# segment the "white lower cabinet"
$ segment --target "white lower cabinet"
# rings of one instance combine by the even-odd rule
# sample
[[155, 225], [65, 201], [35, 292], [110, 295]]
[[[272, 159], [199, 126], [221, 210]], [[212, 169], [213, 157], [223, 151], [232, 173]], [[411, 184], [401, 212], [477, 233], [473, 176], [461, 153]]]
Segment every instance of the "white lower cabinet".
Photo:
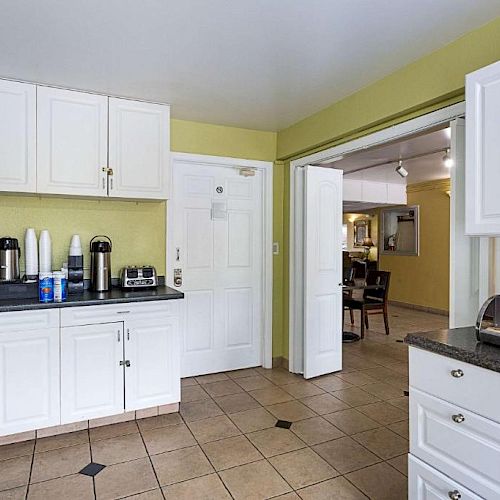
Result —
[[[61, 419], [63, 424], [89, 419], [119, 414], [124, 412], [180, 402], [180, 341], [178, 337], [178, 317], [169, 313], [170, 307], [160, 302], [118, 307], [94, 306], [72, 311], [63, 311], [62, 324], [72, 324], [79, 320], [86, 323], [98, 320], [100, 323], [61, 327]], [[93, 312], [97, 313], [92, 321]]]
[[409, 490], [409, 500], [435, 500], [439, 499], [464, 500], [479, 499], [500, 500], [500, 428], [497, 395], [500, 380], [498, 373], [411, 346], [409, 350], [410, 420]]
[[126, 321], [126, 327], [125, 356], [126, 360], [125, 377], [125, 407], [126, 411], [157, 406], [180, 401], [180, 342], [178, 336], [178, 319], [173, 317], [166, 317], [142, 322]]
[[410, 454], [408, 463], [409, 481], [409, 500], [481, 500], [482, 497], [480, 497], [461, 485], [428, 465]]
[[124, 408], [123, 373], [123, 322], [70, 327], [61, 329], [61, 420], [62, 424], [123, 413]]
[[[55, 327], [42, 328], [36, 329], [0, 331], [0, 435], [7, 435], [35, 429], [58, 425], [60, 421], [59, 352], [59, 328]], [[4, 313], [9, 315], [18, 313]]]

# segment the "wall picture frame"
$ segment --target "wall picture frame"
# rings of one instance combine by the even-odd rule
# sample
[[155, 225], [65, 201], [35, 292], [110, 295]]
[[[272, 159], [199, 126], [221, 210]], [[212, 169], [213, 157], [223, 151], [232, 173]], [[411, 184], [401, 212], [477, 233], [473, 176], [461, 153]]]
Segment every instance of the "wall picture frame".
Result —
[[364, 247], [363, 242], [365, 238], [369, 238], [371, 236], [370, 231], [371, 233], [371, 224], [370, 220], [362, 219], [358, 219], [353, 222], [354, 230], [354, 238], [353, 247]]

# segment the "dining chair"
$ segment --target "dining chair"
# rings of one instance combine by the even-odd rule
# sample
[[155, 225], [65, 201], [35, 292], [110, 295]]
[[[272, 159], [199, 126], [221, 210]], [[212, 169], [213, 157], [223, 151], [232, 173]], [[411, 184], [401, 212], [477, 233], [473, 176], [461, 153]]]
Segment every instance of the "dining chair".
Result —
[[381, 271], [369, 270], [367, 274], [366, 285], [379, 285], [381, 288], [373, 289], [365, 289], [363, 293], [363, 297], [359, 299], [344, 297], [343, 303], [344, 309], [349, 309], [351, 316], [351, 324], [354, 324], [353, 310], [360, 310], [361, 330], [361, 338], [364, 338], [365, 326], [368, 330], [369, 326], [368, 314], [383, 314], [386, 335], [390, 334], [388, 316], [388, 300], [389, 286], [391, 273], [387, 271]]
[[[344, 270], [343, 283], [345, 285], [355, 285], [355, 278], [356, 270], [353, 266], [348, 269]], [[343, 290], [343, 301], [344, 303], [343, 308], [343, 312], [348, 309], [350, 313], [351, 324], [354, 324], [354, 314], [353, 310], [345, 306], [345, 299], [352, 299], [353, 295], [353, 290]], [[344, 313], [343, 315], [343, 325], [344, 323]]]

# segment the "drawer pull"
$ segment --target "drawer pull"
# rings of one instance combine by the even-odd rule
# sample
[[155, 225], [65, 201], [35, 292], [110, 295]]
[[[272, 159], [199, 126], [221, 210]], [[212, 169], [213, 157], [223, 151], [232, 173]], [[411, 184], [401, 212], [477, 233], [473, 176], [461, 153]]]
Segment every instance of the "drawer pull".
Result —
[[455, 491], [450, 491], [449, 490], [448, 495], [451, 500], [459, 500], [461, 499], [461, 495], [459, 491], [457, 490], [453, 490]]
[[451, 371], [451, 375], [455, 378], [460, 378], [464, 376], [464, 372], [460, 369], [455, 369]]
[[456, 423], [462, 423], [465, 419], [464, 415], [461, 414], [457, 414], [452, 416], [452, 420]]

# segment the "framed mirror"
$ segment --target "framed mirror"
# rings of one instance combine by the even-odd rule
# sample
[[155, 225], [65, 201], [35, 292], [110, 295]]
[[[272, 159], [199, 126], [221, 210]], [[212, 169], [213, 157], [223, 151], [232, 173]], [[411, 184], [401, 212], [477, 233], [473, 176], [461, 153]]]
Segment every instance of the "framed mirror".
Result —
[[419, 206], [404, 207], [387, 209], [380, 210], [380, 249], [382, 254], [389, 255], [419, 256]]
[[365, 239], [370, 238], [371, 234], [370, 233], [370, 221], [361, 219], [362, 220], [355, 220], [353, 224], [354, 226], [354, 241], [353, 243], [354, 247], [363, 247], [364, 245], [363, 243]]

